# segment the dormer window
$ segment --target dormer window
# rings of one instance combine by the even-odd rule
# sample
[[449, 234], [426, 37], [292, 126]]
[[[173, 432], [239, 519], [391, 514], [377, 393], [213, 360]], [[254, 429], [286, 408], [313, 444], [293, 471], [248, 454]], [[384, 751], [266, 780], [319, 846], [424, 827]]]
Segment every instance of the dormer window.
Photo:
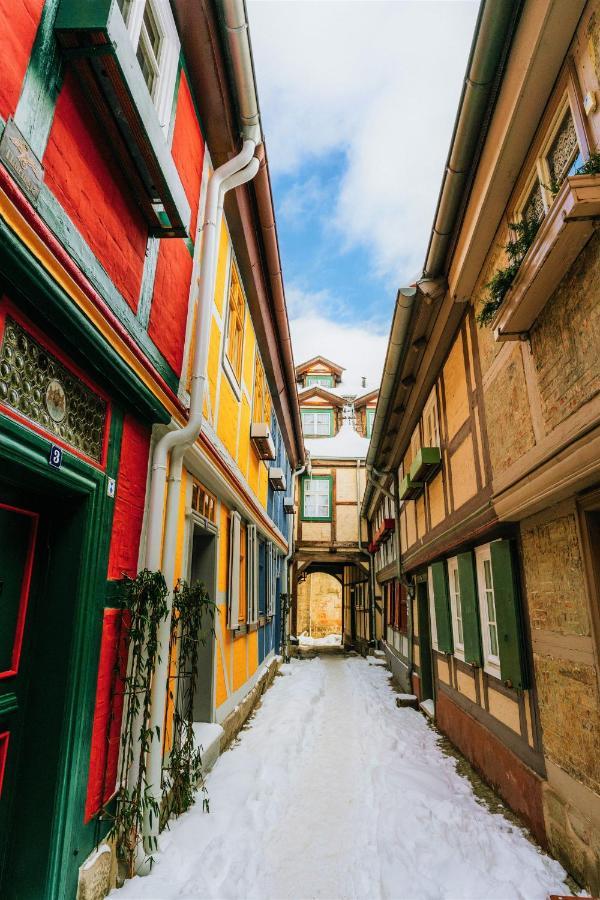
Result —
[[373, 424], [375, 416], [375, 408], [368, 408], [366, 411], [366, 436], [370, 438], [372, 436]]
[[303, 431], [304, 435], [308, 437], [316, 437], [331, 436], [333, 433], [333, 411], [329, 409], [327, 410], [305, 409], [301, 411]]
[[315, 374], [311, 375], [307, 375], [305, 381], [305, 387], [316, 385], [329, 388], [334, 387], [334, 378], [332, 375], [324, 374]]

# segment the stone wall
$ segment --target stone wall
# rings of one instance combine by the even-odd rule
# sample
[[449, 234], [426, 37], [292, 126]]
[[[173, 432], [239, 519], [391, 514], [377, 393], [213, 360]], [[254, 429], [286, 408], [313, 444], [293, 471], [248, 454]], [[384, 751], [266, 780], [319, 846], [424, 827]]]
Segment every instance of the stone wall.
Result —
[[544, 308], [530, 335], [539, 388], [542, 411], [547, 431], [551, 430], [573, 413], [600, 390], [600, 306], [598, 299], [600, 292], [600, 234], [596, 233], [591, 239]]
[[592, 645], [584, 562], [574, 503], [565, 503], [521, 523], [521, 537], [523, 570], [533, 645], [533, 660], [543, 747], [549, 778], [544, 791], [544, 812], [548, 842], [552, 851], [583, 885], [595, 893], [600, 892], [600, 704], [598, 675], [591, 652], [584, 656], [578, 648]]
[[297, 599], [298, 607], [297, 629], [299, 635], [305, 633], [312, 637], [323, 637], [328, 635], [341, 633], [342, 613], [342, 586], [333, 576], [322, 573], [312, 573], [303, 581], [299, 582]]

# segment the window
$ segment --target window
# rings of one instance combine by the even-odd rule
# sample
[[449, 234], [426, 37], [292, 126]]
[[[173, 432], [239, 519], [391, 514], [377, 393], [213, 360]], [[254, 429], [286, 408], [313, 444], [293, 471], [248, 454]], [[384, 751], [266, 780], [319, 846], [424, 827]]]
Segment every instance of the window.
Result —
[[430, 395], [424, 410], [423, 417], [423, 438], [425, 447], [440, 447], [437, 407], [435, 388]]
[[331, 506], [332, 480], [331, 476], [312, 476], [302, 480], [302, 516], [303, 520], [331, 521]]
[[575, 174], [576, 170], [584, 163], [575, 123], [567, 95], [565, 95], [547, 129], [545, 141], [542, 145], [530, 176], [517, 206], [517, 217], [532, 222], [541, 222], [552, 203], [556, 194], [567, 176]]
[[475, 549], [481, 629], [484, 654], [484, 670], [495, 676], [500, 677], [500, 664], [497, 615], [493, 582], [490, 544]]
[[366, 408], [366, 433], [367, 437], [371, 437], [375, 415], [375, 409], [371, 408]]
[[168, 130], [178, 65], [180, 44], [174, 20], [168, 3], [157, 0], [117, 0], [129, 34], [142, 74], [164, 130]]
[[241, 379], [243, 348], [243, 339], [245, 315], [245, 301], [238, 273], [236, 267], [232, 263], [228, 303], [228, 315], [226, 357], [236, 381], [240, 383]]
[[257, 351], [255, 366], [255, 378], [252, 422], [270, 424], [271, 416], [271, 399], [262, 362]]
[[307, 375], [305, 381], [305, 386], [318, 385], [326, 387], [334, 387], [334, 381], [333, 376], [329, 375]]
[[333, 411], [329, 409], [325, 410], [309, 409], [302, 409], [302, 415], [303, 433], [308, 436], [331, 436], [333, 429]]
[[464, 659], [464, 644], [463, 621], [460, 588], [458, 565], [458, 559], [455, 557], [448, 560], [448, 576], [451, 606], [453, 635], [454, 639], [454, 649], [455, 655], [461, 659]]
[[437, 627], [434, 590], [433, 581], [433, 571], [431, 566], [429, 566], [427, 576], [428, 599], [429, 603], [430, 625], [431, 640], [433, 649], [438, 650]]

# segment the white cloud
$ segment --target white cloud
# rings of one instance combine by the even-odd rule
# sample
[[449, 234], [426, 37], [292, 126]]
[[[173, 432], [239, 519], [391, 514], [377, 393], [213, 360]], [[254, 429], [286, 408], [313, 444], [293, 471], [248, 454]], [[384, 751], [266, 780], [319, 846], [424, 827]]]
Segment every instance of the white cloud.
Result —
[[[334, 208], [323, 210], [347, 247], [361, 245], [370, 252], [374, 270], [390, 284], [390, 297], [400, 282], [412, 276], [423, 263], [468, 54], [478, 4], [471, 2], [404, 0], [400, 2], [307, 0], [251, 0], [249, 6], [252, 38], [264, 127], [272, 172], [295, 173], [300, 166], [341, 149], [347, 164], [339, 174], [339, 189]], [[282, 212], [286, 216], [305, 208], [300, 194], [287, 200]]]
[[290, 323], [295, 363], [297, 365], [317, 355], [323, 355], [345, 368], [344, 381], [358, 385], [362, 376], [366, 377], [368, 387], [377, 387], [380, 382], [388, 339], [387, 334], [369, 327], [352, 325], [335, 320], [324, 314], [322, 310], [328, 308], [310, 302], [300, 315], [291, 314]]

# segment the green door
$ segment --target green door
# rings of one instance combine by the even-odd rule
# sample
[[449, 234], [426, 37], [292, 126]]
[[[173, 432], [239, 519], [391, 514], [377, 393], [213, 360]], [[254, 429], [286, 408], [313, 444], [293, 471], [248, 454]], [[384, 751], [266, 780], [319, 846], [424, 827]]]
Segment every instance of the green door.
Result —
[[57, 805], [64, 725], [65, 700], [72, 675], [70, 664], [83, 531], [81, 499], [66, 489], [59, 496], [52, 490], [35, 491], [0, 481], [0, 732], [0, 897], [5, 900], [49, 900], [56, 895], [48, 886], [51, 853], [61, 839]]
[[6, 857], [8, 837], [12, 830], [12, 821], [15, 803], [15, 792], [26, 702], [29, 670], [29, 626], [33, 570], [36, 562], [39, 515], [38, 511], [0, 502], [0, 874], [3, 870]]

